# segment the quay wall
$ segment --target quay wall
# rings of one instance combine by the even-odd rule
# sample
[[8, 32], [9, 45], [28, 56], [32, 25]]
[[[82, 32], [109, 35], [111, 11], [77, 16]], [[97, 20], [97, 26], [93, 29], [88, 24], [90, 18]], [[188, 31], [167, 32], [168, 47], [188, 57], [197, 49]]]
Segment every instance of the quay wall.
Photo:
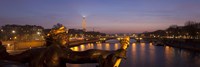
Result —
[[147, 40], [145, 41], [152, 42], [156, 42], [154, 41], [158, 42], [162, 42], [164, 46], [165, 45], [170, 46], [178, 48], [187, 49], [189, 50], [200, 51], [200, 39], [176, 39], [170, 38], [172, 39], [164, 38], [151, 38], [153, 39], [149, 38], [144, 40]]
[[30, 48], [40, 47], [44, 45], [45, 43], [45, 41], [17, 41], [19, 42], [13, 41], [4, 41], [2, 42], [3, 44], [7, 49], [8, 50], [20, 50]]
[[200, 40], [198, 39], [165, 39], [160, 41], [162, 42], [166, 45], [179, 48], [188, 49], [189, 50], [200, 51]]

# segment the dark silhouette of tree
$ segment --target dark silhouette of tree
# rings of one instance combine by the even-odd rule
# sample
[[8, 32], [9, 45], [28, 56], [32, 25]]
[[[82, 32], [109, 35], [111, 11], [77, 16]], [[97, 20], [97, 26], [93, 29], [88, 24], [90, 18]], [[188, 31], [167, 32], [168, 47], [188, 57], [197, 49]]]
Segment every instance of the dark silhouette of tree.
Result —
[[186, 34], [192, 37], [194, 37], [198, 34], [196, 33], [198, 30], [197, 25], [199, 24], [193, 21], [189, 21], [187, 22], [186, 22], [184, 27], [185, 31], [189, 34]]

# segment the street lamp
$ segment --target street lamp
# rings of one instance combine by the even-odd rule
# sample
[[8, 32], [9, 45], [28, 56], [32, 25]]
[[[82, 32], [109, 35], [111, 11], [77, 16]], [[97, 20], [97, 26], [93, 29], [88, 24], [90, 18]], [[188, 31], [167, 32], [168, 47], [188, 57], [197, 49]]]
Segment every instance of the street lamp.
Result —
[[17, 39], [16, 35], [14, 38], [15, 39]]
[[12, 33], [16, 33], [15, 29], [14, 31], [13, 29]]
[[42, 33], [38, 32], [36, 33], [39, 35]]
[[[14, 41], [13, 50], [15, 50], [16, 43], [15, 39], [16, 41], [17, 37], [14, 37]], [[12, 30], [12, 33], [15, 34], [17, 32], [14, 30]], [[10, 39], [11, 39], [11, 38], [10, 37]]]

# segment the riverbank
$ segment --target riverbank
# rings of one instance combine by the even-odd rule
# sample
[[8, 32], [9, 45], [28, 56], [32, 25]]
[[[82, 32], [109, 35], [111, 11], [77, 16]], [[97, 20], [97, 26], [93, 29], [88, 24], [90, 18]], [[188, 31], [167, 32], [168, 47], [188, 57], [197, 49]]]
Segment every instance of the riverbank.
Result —
[[178, 48], [181, 48], [195, 51], [199, 51], [200, 53], [200, 40], [198, 39], [163, 39], [162, 42], [166, 45]]
[[199, 51], [200, 53], [200, 39], [163, 39], [165, 38], [159, 39], [154, 39], [156, 38], [152, 39], [148, 39], [148, 42], [156, 42], [154, 41], [159, 42], [161, 42], [163, 46], [164, 45], [170, 46], [174, 47], [184, 49], [196, 51]]
[[35, 48], [39, 47], [44, 46], [45, 42], [46, 41], [41, 40], [43, 41], [2, 41], [3, 45], [5, 46], [7, 50], [21, 50], [28, 49]]

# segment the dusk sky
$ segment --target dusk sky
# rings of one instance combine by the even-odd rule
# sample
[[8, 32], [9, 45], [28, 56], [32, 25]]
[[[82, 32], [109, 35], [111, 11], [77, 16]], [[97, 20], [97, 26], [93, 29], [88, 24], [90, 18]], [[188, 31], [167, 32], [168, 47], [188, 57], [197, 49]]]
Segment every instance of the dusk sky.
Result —
[[106, 33], [140, 33], [146, 31], [154, 31], [160, 29], [165, 29], [169, 27], [171, 25], [184, 25], [185, 22], [189, 20], [196, 21], [200, 22], [200, 0], [0, 0], [0, 26], [7, 24], [16, 24], [23, 25], [27, 24], [32, 25], [39, 25], [44, 27], [45, 28], [52, 28], [52, 26], [58, 23], [60, 23], [64, 25], [69, 28], [74, 28], [81, 29], [81, 26], [82, 16], [86, 16], [87, 26], [87, 28], [90, 32], [93, 28], [97, 31], [103, 32]]

